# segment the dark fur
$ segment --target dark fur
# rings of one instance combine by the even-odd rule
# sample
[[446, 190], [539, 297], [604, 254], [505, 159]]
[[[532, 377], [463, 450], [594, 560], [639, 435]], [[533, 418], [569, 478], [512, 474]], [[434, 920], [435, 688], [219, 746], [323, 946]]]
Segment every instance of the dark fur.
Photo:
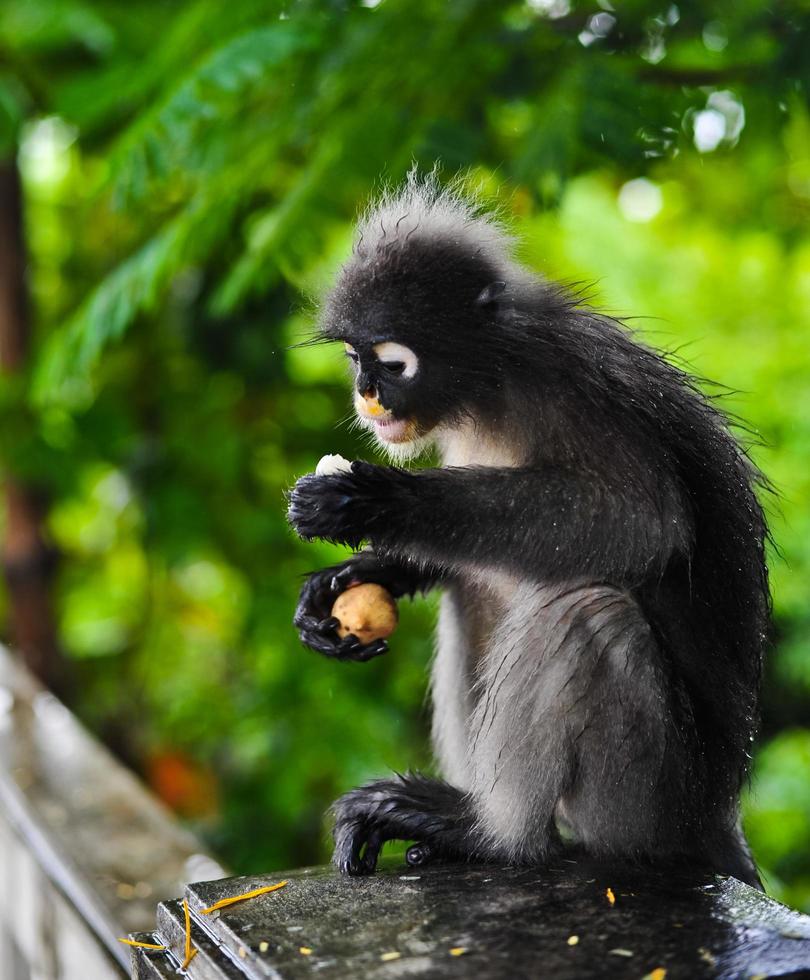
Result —
[[[456, 690], [434, 677], [436, 731], [447, 744], [465, 737], [463, 757], [441, 746], [460, 788], [410, 775], [352, 791], [336, 804], [336, 862], [353, 874], [372, 870], [383, 839], [416, 839], [415, 862], [436, 854], [542, 862], [559, 846], [556, 825], [561, 819], [593, 854], [685, 862], [759, 882], [738, 823], [738, 796], [748, 770], [770, 610], [764, 551], [766, 524], [754, 490], [759, 478], [721, 412], [688, 375], [633, 338], [621, 325], [578, 304], [576, 297], [515, 264], [500, 230], [453, 195], [411, 181], [400, 199], [388, 198], [363, 223], [362, 238], [325, 306], [322, 327], [325, 338], [349, 340], [361, 356], [357, 383], [376, 385], [383, 405], [420, 422], [422, 431], [469, 424], [519, 456], [518, 466], [466, 466], [414, 471], [355, 462], [352, 474], [302, 478], [290, 496], [290, 519], [300, 534], [374, 547], [346, 563], [342, 582], [320, 572], [305, 587], [296, 617], [304, 642], [329, 655], [365, 660], [386, 648], [337, 643], [328, 614], [332, 599], [350, 581], [381, 581], [399, 595], [443, 584], [447, 630], [461, 674]], [[370, 345], [386, 338], [406, 344], [419, 354], [421, 369], [413, 383], [403, 383], [375, 368]], [[503, 575], [515, 584], [514, 595], [495, 586]]]

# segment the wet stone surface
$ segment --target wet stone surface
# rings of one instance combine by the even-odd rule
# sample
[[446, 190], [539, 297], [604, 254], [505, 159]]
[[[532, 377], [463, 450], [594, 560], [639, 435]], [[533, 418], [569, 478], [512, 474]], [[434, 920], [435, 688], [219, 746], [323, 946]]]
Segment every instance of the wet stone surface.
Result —
[[[637, 872], [570, 859], [547, 869], [520, 870], [495, 867], [443, 866], [414, 870], [390, 863], [372, 877], [352, 880], [324, 867], [196, 884], [185, 890], [193, 918], [192, 941], [200, 950], [188, 967], [189, 978], [327, 978], [470, 977], [641, 978], [663, 969], [667, 980], [708, 977], [810, 976], [810, 918], [792, 911], [733, 879]], [[135, 978], [176, 978], [185, 938], [181, 904], [168, 903], [159, 907], [157, 932], [138, 937], [170, 946], [168, 952], [135, 951], [133, 958]], [[207, 915], [200, 911], [224, 898], [287, 879], [288, 886]]]

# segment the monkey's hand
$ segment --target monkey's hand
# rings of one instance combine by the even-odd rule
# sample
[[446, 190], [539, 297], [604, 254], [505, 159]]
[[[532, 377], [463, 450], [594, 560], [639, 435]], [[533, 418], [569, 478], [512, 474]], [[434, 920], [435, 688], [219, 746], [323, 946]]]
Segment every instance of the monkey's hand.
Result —
[[396, 598], [426, 590], [442, 578], [438, 570], [399, 562], [382, 561], [373, 551], [367, 549], [352, 556], [342, 563], [311, 574], [303, 585], [293, 621], [304, 644], [328, 657], [341, 660], [366, 661], [385, 652], [389, 648], [385, 639], [364, 645], [352, 634], [340, 640], [336, 632], [337, 621], [331, 615], [331, 609], [337, 597], [348, 588], [358, 584], [371, 583], [383, 586]]
[[288, 520], [300, 536], [305, 539], [322, 538], [356, 547], [367, 537], [383, 513], [388, 503], [386, 492], [386, 468], [355, 460], [351, 465], [351, 471], [324, 476], [310, 474], [299, 479], [289, 495]]
[[387, 651], [388, 643], [384, 640], [377, 640], [365, 646], [353, 633], [341, 639], [335, 631], [340, 622], [331, 615], [331, 609], [337, 597], [351, 586], [372, 580], [363, 574], [365, 566], [371, 564], [365, 555], [355, 555], [344, 563], [310, 574], [302, 588], [293, 621], [303, 644], [324, 655], [339, 660], [367, 661]]

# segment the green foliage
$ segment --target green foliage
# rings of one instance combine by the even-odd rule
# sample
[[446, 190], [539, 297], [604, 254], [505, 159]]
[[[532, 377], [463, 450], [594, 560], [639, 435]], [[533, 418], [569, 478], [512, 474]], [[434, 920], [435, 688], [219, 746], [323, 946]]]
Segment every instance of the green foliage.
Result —
[[559, 0], [494, 4], [485, 0], [386, 0], [371, 8], [352, 2], [132, 4], [38, 0], [0, 8], [0, 139], [18, 139], [25, 184], [36, 339], [31, 376], [0, 385], [0, 453], [5, 465], [41, 484], [53, 500], [48, 531], [63, 553], [58, 594], [61, 629], [79, 679], [76, 710], [150, 779], [167, 754], [180, 752], [208, 788], [209, 806], [182, 806], [235, 869], [281, 867], [326, 857], [322, 812], [339, 791], [373, 774], [427, 763], [424, 690], [434, 608], [424, 601], [405, 609], [391, 655], [363, 667], [328, 663], [301, 648], [289, 623], [302, 574], [339, 556], [339, 548], [299, 544], [285, 527], [283, 491], [326, 452], [366, 456], [347, 426], [348, 404], [337, 350], [292, 347], [310, 329], [310, 307], [348, 250], [355, 211], [383, 180], [398, 180], [412, 163], [458, 170], [515, 226], [524, 260], [550, 276], [593, 283], [599, 302], [615, 313], [638, 315], [641, 335], [734, 390], [725, 402], [761, 436], [752, 452], [781, 495], [773, 510], [776, 646], [769, 667], [762, 740], [745, 817], [775, 894], [810, 909], [810, 847], [805, 773], [810, 732], [810, 620], [805, 593], [810, 567], [810, 308], [808, 22], [801, 4], [627, 2], [592, 6]]

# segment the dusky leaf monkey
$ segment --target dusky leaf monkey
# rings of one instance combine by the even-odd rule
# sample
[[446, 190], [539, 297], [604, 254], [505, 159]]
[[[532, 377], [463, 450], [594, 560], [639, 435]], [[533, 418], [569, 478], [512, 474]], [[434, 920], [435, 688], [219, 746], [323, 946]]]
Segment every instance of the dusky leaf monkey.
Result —
[[562, 286], [547, 281], [513, 260], [511, 240], [496, 220], [434, 178], [411, 175], [403, 189], [384, 196], [361, 220], [356, 245], [321, 309], [320, 336], [343, 343], [352, 367], [356, 415], [399, 464], [433, 444], [443, 465], [416, 470], [354, 462], [349, 473], [301, 478], [290, 493], [289, 519], [299, 534], [367, 548], [307, 579], [294, 620], [304, 643], [329, 657], [363, 662], [386, 651], [386, 643], [338, 639], [329, 610], [337, 594], [356, 581], [381, 583], [396, 596], [442, 589], [432, 681], [433, 743], [443, 780], [412, 773], [381, 779], [349, 792], [335, 803], [335, 863], [350, 875], [373, 872], [382, 843], [394, 838], [413, 842], [407, 860], [415, 865], [437, 857], [541, 864], [561, 848], [560, 826], [595, 857], [687, 863], [760, 884], [739, 820], [739, 795], [749, 764], [770, 606], [764, 550], [767, 527], [755, 490], [761, 479], [716, 403], [702, 394], [693, 378]]

